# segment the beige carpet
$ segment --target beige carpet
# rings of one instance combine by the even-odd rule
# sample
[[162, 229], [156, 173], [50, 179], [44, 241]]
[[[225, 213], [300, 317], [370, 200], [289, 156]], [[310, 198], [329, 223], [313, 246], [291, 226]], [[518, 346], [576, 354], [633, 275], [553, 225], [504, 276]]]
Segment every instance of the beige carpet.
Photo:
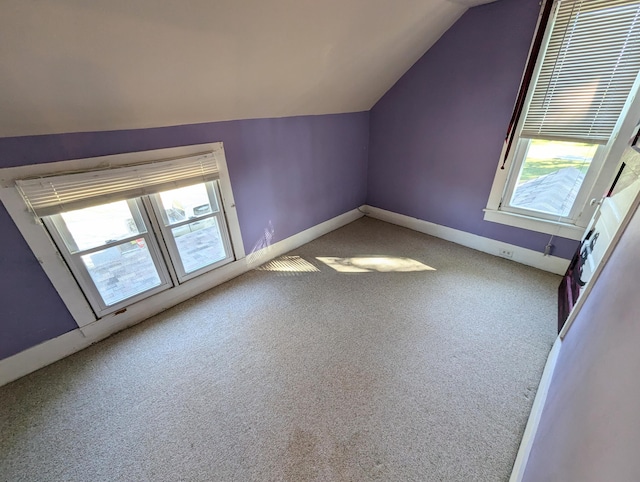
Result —
[[560, 277], [365, 217], [307, 245], [260, 270], [253, 271], [47, 368], [0, 388], [0, 481], [369, 481], [507, 481], [546, 357], [555, 338], [555, 291]]

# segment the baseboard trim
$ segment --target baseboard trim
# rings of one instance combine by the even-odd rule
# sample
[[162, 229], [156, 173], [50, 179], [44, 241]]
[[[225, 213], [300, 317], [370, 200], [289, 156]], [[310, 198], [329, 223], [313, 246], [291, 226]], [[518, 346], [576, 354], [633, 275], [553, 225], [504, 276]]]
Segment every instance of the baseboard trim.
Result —
[[91, 345], [93, 342], [84, 336], [79, 328], [32, 347], [0, 361], [0, 386], [4, 385], [21, 377], [66, 357]]
[[497, 256], [500, 250], [507, 250], [513, 253], [511, 260], [523, 264], [560, 275], [564, 274], [570, 261], [554, 256], [544, 256], [543, 253], [513, 245], [452, 228], [374, 207], [366, 205], [362, 208], [367, 216], [404, 227], [465, 246], [473, 249]]
[[521, 482], [523, 478], [535, 437], [541, 418], [548, 394], [551, 382], [561, 348], [562, 342], [561, 338], [557, 337], [555, 342], [548, 357], [527, 423], [514, 464], [509, 482]]
[[244, 258], [224, 266], [207, 275], [191, 280], [188, 289], [175, 288], [160, 293], [147, 299], [152, 301], [147, 303], [137, 303], [127, 308], [127, 315], [119, 318], [108, 316], [32, 347], [0, 361], [0, 386], [4, 385], [68, 356], [142, 321], [196, 295], [243, 274], [269, 261], [332, 231], [351, 223], [364, 215], [361, 207], [347, 212], [259, 250], [249, 254]]

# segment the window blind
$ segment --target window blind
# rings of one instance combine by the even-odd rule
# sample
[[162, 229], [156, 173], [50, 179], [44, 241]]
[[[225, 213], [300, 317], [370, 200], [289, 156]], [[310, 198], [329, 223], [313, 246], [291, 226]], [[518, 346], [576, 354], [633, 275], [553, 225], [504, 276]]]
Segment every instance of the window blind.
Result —
[[561, 0], [557, 6], [557, 11], [547, 47], [522, 128], [521, 137], [530, 138], [552, 139], [605, 144], [609, 141], [640, 70], [640, 0]]
[[209, 152], [188, 157], [113, 168], [71, 173], [16, 181], [16, 186], [23, 196], [31, 209], [40, 217], [100, 204], [138, 197], [145, 195], [192, 184], [217, 179], [219, 174], [215, 153]]

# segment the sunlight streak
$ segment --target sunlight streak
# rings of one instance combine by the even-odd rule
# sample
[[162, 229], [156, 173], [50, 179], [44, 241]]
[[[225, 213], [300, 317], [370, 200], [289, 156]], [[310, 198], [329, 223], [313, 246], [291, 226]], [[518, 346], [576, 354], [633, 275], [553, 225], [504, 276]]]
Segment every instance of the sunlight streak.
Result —
[[281, 256], [257, 268], [257, 270], [281, 272], [319, 272], [320, 270], [312, 264], [299, 256]]
[[359, 256], [346, 258], [332, 257], [317, 257], [316, 259], [339, 272], [359, 273], [370, 272], [406, 272], [429, 271], [436, 271], [436, 269], [413, 259], [400, 257], [388, 256]]

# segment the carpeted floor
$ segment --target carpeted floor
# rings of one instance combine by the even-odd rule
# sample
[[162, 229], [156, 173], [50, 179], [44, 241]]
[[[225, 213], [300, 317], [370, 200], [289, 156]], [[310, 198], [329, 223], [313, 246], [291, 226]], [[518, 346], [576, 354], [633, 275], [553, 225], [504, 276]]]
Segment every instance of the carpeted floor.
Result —
[[555, 293], [560, 277], [365, 217], [300, 248], [279, 260], [216, 288], [87, 349], [0, 389], [0, 480], [13, 481], [369, 481], [507, 481], [548, 352], [555, 338]]

